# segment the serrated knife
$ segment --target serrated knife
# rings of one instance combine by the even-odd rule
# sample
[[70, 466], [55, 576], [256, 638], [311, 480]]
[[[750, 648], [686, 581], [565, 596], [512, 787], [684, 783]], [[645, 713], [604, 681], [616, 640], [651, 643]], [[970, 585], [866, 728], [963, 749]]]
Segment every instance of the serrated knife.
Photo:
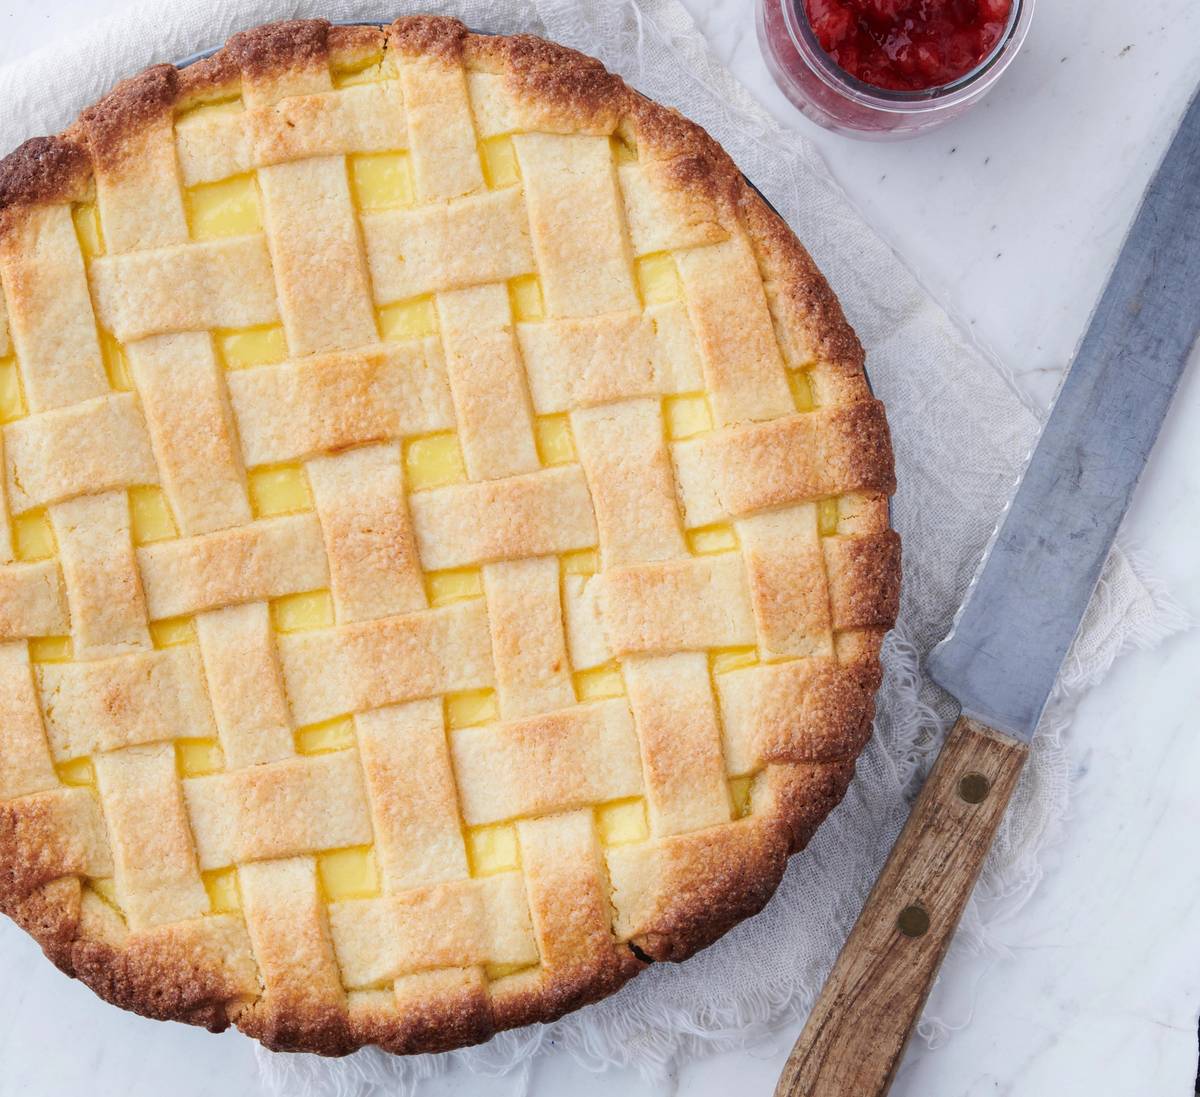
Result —
[[1029, 745], [1200, 330], [1200, 94], [1192, 103], [1146, 195], [1032, 456], [946, 638], [928, 656], [927, 671], [961, 703], [961, 713], [866, 904], [845, 944], [782, 1075], [775, 1097], [868, 1097], [886, 1093], [1029, 753]]

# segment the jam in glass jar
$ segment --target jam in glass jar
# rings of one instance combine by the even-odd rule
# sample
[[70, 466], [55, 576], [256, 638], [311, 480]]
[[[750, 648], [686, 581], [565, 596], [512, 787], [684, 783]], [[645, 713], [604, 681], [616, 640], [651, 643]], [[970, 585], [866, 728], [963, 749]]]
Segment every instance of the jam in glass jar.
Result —
[[757, 24], [760, 44], [769, 69], [786, 96], [810, 118], [829, 129], [864, 138], [889, 139], [910, 137], [958, 116], [982, 97], [1012, 61], [1025, 38], [1033, 14], [1034, 0], [758, 0]]

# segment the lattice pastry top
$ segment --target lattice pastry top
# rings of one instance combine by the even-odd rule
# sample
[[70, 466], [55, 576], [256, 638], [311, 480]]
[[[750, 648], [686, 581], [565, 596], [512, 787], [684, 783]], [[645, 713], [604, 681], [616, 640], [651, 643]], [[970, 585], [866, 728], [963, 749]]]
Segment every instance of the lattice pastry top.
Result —
[[609, 994], [652, 959], [682, 959], [764, 904], [787, 863], [842, 795], [870, 726], [881, 639], [897, 612], [898, 543], [886, 520], [893, 464], [883, 410], [866, 388], [860, 346], [803, 248], [699, 127], [634, 93], [594, 61], [532, 37], [476, 37], [452, 20], [414, 17], [381, 29], [293, 21], [240, 34], [211, 59], [180, 70], [160, 65], [121, 85], [61, 136], [31, 141], [0, 164], [0, 423], [0, 903], [62, 968], [126, 1009], [221, 1028], [232, 1022], [271, 1047], [341, 1053], [370, 1042], [402, 1053], [454, 1047]]

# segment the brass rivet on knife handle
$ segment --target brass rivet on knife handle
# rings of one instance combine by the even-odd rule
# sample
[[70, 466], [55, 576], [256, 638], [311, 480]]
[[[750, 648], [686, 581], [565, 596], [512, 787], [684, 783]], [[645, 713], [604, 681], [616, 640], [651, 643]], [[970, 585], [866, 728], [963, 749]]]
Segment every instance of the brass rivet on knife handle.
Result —
[[887, 1092], [939, 966], [1002, 818], [1028, 753], [1027, 746], [965, 716], [956, 723], [871, 894], [838, 959], [781, 1076], [775, 1097], [870, 1097]]
[[928, 912], [918, 905], [913, 904], [902, 909], [897, 918], [897, 927], [904, 936], [911, 938], [922, 937], [930, 929], [930, 920]]
[[959, 783], [958, 787], [959, 797], [969, 804], [979, 804], [985, 800], [990, 790], [990, 783], [985, 775], [975, 772], [964, 774]]

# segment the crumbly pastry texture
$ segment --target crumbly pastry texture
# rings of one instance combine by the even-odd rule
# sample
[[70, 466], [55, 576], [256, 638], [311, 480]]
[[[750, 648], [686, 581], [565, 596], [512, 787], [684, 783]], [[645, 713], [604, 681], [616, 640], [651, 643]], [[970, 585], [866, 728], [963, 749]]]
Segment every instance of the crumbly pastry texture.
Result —
[[0, 164], [0, 904], [64, 970], [123, 1008], [220, 1029], [232, 1023], [270, 1047], [340, 1055], [370, 1042], [399, 1053], [449, 1049], [608, 995], [650, 961], [684, 959], [767, 902], [787, 863], [843, 794], [870, 729], [882, 638], [897, 613], [899, 549], [886, 509], [895, 479], [885, 417], [866, 385], [860, 346], [807, 253], [702, 129], [636, 94], [592, 59], [535, 38], [474, 36], [454, 20], [412, 16], [380, 29], [301, 21], [258, 27], [186, 70], [159, 65], [120, 85], [62, 135], [29, 141]]

